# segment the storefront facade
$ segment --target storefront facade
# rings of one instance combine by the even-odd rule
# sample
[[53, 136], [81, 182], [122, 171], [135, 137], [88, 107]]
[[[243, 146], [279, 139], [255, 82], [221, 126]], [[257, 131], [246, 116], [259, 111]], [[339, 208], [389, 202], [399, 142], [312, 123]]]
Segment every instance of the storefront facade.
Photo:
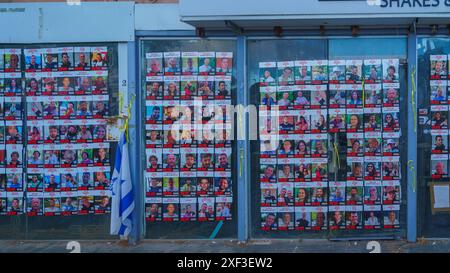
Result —
[[[5, 10], [0, 19], [9, 22], [20, 18], [30, 23], [30, 29], [14, 23], [0, 42], [3, 49], [4, 127], [19, 126], [25, 142], [10, 142], [5, 131], [5, 186], [2, 192], [6, 209], [0, 219], [2, 239], [109, 239], [109, 212], [101, 210], [101, 197], [108, 197], [96, 174], [101, 172], [108, 179], [116, 144], [113, 137], [99, 143], [108, 146], [111, 160], [107, 165], [96, 165], [98, 148], [95, 135], [103, 119], [127, 112], [128, 101], [135, 97], [130, 120], [130, 161], [136, 206], [131, 239], [229, 239], [324, 238], [332, 240], [359, 238], [400, 239], [415, 241], [418, 237], [447, 238], [450, 218], [446, 211], [448, 152], [437, 139], [448, 147], [448, 125], [434, 115], [448, 117], [448, 99], [436, 90], [447, 92], [449, 43], [450, 4], [445, 1], [418, 2], [376, 1], [298, 1], [247, 1], [231, 4], [227, 1], [188, 0], [177, 4], [99, 3], [82, 3], [78, 6], [59, 3], [2, 4]], [[45, 133], [56, 120], [60, 130], [75, 124], [79, 131], [75, 141], [59, 142], [57, 149], [46, 142], [33, 142], [30, 135], [33, 129], [32, 104], [38, 95], [29, 92], [29, 83], [37, 72], [44, 87], [52, 77], [61, 88], [65, 77], [69, 77], [78, 91], [86, 74], [94, 86], [100, 69], [75, 69], [82, 52], [89, 52], [92, 67], [100, 46], [107, 56], [107, 89], [90, 88], [91, 92], [68, 94], [57, 92], [43, 95], [60, 103], [58, 117], [46, 114], [36, 119]], [[30, 164], [34, 151], [60, 150], [75, 149], [79, 152], [77, 164], [47, 165], [47, 157], [42, 158], [44, 165]], [[66, 116], [65, 99], [91, 105], [93, 113], [98, 101], [107, 101], [109, 115], [95, 115], [90, 119], [81, 115]], [[61, 64], [64, 52], [73, 57], [73, 69], [44, 70], [44, 59], [52, 53]], [[93, 175], [91, 186], [69, 190], [65, 185], [69, 173], [75, 173], [81, 184], [85, 173]], [[29, 160], [21, 169], [8, 163], [12, 147], [22, 144], [23, 156]], [[76, 215], [64, 215], [63, 204], [74, 194], [80, 202]], [[24, 93], [10, 95], [12, 72], [23, 82]], [[38, 52], [43, 62], [39, 71], [30, 71], [31, 52]], [[18, 101], [23, 105], [23, 115], [10, 121], [11, 104]], [[61, 177], [59, 191], [48, 188], [48, 172]], [[29, 187], [33, 174], [42, 174], [42, 193]], [[18, 172], [22, 177], [22, 190], [14, 190], [9, 180]], [[11, 56], [19, 53], [21, 62], [17, 71], [11, 71]], [[60, 203], [60, 215], [50, 214], [50, 198]], [[42, 213], [32, 211], [32, 198], [42, 199]], [[92, 135], [87, 142], [81, 137], [83, 126], [92, 126]], [[65, 23], [60, 26], [50, 23], [49, 17], [56, 19], [65, 15]], [[16, 198], [22, 198], [21, 209], [9, 209]], [[95, 163], [84, 165], [84, 151]], [[82, 203], [89, 199], [93, 208], [87, 212]]]

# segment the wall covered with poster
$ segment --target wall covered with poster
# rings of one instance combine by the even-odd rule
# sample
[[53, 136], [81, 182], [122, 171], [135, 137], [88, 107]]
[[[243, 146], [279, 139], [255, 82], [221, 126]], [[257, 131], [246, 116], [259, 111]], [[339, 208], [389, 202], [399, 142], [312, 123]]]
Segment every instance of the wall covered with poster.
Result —
[[[261, 139], [263, 152], [261, 156], [262, 207], [277, 205], [278, 225], [267, 221], [267, 217], [275, 214], [261, 208], [263, 229], [328, 229], [358, 229], [362, 228], [371, 229], [399, 227], [398, 213], [400, 200], [401, 193], [399, 184], [400, 174], [399, 144], [400, 126], [398, 117], [399, 105], [398, 59], [367, 59], [363, 60], [302, 60], [278, 62], [260, 63], [260, 91], [263, 104], [260, 108], [262, 129]], [[328, 176], [328, 157], [329, 145], [327, 133], [347, 132], [347, 172], [346, 181], [336, 181]]]
[[[449, 38], [439, 37], [431, 38], [423, 37], [418, 40], [419, 55], [418, 84], [419, 88], [423, 93], [418, 102], [420, 111], [418, 149], [419, 153], [425, 155], [419, 159], [420, 165], [425, 167], [418, 172], [419, 184], [419, 204], [418, 208], [419, 218], [418, 224], [421, 233], [428, 237], [448, 237], [448, 229], [442, 228], [450, 223], [448, 212], [450, 208], [446, 196], [445, 187], [449, 181], [448, 158], [449, 149], [448, 116], [448, 90], [449, 69], [448, 65], [450, 49], [448, 45]], [[445, 198], [440, 201], [437, 189], [444, 189], [441, 195]]]
[[[235, 96], [235, 49], [233, 40], [208, 40], [186, 39], [177, 41], [169, 40], [141, 40], [141, 88], [145, 103], [142, 113], [145, 123], [145, 156], [145, 172], [144, 176], [145, 190], [145, 219], [147, 223], [147, 237], [160, 236], [198, 238], [208, 237], [219, 222], [224, 224], [219, 236], [232, 236], [235, 228], [235, 215], [236, 181], [234, 177], [235, 154], [234, 150], [234, 128], [232, 107]], [[188, 228], [192, 230], [187, 233], [182, 231]]]

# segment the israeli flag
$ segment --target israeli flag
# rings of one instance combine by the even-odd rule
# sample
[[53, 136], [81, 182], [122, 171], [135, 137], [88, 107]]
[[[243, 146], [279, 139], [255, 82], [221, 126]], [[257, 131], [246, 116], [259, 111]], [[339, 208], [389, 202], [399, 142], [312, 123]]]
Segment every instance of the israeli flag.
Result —
[[124, 131], [121, 135], [119, 143], [117, 148], [113, 173], [111, 187], [112, 196], [111, 209], [111, 222], [110, 231], [111, 235], [119, 235], [126, 239], [132, 228], [132, 213], [135, 207], [132, 183], [131, 178], [129, 164], [128, 145]]

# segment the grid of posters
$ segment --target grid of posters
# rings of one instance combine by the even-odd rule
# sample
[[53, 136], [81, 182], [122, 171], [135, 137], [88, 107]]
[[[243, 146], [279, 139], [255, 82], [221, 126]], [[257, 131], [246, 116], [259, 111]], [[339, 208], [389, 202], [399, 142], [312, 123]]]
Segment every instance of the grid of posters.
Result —
[[1, 127], [1, 145], [5, 145], [1, 154], [0, 213], [11, 215], [16, 215], [25, 213], [29, 216], [46, 216], [84, 214], [104, 214], [110, 212], [110, 193], [109, 189], [111, 174], [110, 157], [111, 153], [107, 135], [106, 119], [109, 115], [108, 62], [107, 47], [63, 47], [59, 48], [0, 49], [0, 57]]
[[448, 169], [449, 151], [448, 147], [449, 143], [448, 119], [449, 103], [450, 101], [448, 95], [448, 84], [447, 79], [450, 79], [448, 64], [448, 55], [430, 55], [430, 97], [431, 133], [432, 140], [431, 159], [431, 177], [438, 180], [448, 178]]
[[[260, 73], [260, 150], [261, 230], [319, 230], [399, 228], [400, 196], [400, 160], [399, 141], [400, 135], [399, 112], [399, 59], [365, 59], [361, 60], [304, 60], [263, 62], [259, 63]], [[334, 149], [328, 140], [329, 133], [345, 135], [347, 143], [347, 165], [345, 181], [336, 181], [328, 175], [329, 156]]]
[[14, 215], [22, 213], [23, 209], [24, 186], [23, 179], [23, 153], [22, 130], [22, 118], [23, 114], [22, 103], [22, 88], [21, 65], [22, 54], [21, 49], [13, 48], [7, 49], [0, 49], [0, 141], [1, 148], [0, 153], [0, 215]]
[[233, 56], [232, 52], [177, 52], [152, 52], [146, 53], [146, 160], [145, 184], [146, 188], [146, 220], [150, 222], [164, 221], [175, 222], [230, 220], [233, 200], [232, 192], [233, 184], [231, 173], [231, 158], [232, 154], [231, 137], [232, 130], [230, 109], [231, 103], [232, 66]]

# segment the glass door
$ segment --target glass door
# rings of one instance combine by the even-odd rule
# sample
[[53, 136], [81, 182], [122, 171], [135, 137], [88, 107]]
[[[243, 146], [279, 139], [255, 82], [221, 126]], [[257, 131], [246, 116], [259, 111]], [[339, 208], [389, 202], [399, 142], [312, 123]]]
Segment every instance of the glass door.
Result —
[[280, 238], [301, 236], [310, 237], [333, 238], [348, 236], [392, 236], [404, 234], [406, 223], [405, 210], [406, 202], [404, 177], [406, 173], [406, 139], [402, 136], [406, 131], [406, 100], [407, 81], [406, 72], [406, 38], [366, 38], [288, 39], [252, 39], [248, 41], [248, 83], [251, 100], [259, 109], [258, 117], [259, 139], [251, 141], [252, 169], [259, 171], [252, 174], [252, 237]]
[[[448, 199], [448, 189], [449, 185], [448, 168], [448, 86], [447, 82], [448, 76], [448, 54], [450, 54], [450, 38], [423, 37], [418, 39], [418, 67], [417, 71], [418, 81], [418, 103], [419, 111], [418, 144], [418, 166], [422, 166], [418, 170], [418, 235], [430, 238], [446, 238], [450, 236], [450, 219]], [[443, 194], [443, 199], [439, 197], [439, 193]]]

